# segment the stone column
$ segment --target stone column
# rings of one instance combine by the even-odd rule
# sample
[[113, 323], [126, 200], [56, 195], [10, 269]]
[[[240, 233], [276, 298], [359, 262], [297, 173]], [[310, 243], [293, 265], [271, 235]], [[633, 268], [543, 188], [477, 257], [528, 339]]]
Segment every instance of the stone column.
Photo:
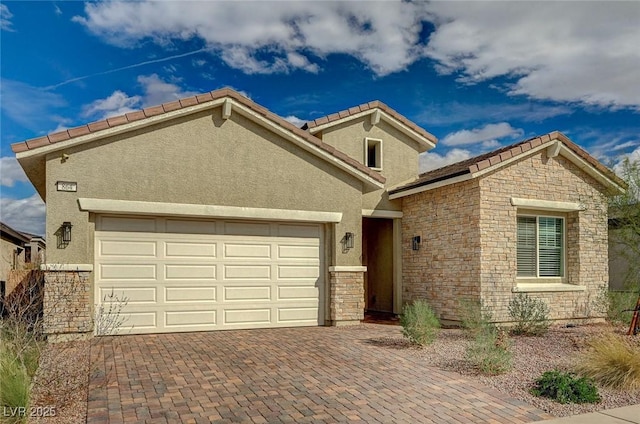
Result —
[[364, 273], [367, 267], [359, 266], [337, 266], [329, 268], [330, 274], [330, 317], [332, 324], [336, 326], [345, 325], [352, 325], [359, 324], [364, 318], [365, 301], [364, 294]]
[[86, 336], [93, 330], [92, 305], [90, 298], [90, 271], [72, 271], [60, 265], [60, 269], [48, 268], [44, 276], [44, 302], [43, 306], [44, 331], [52, 341], [62, 341]]

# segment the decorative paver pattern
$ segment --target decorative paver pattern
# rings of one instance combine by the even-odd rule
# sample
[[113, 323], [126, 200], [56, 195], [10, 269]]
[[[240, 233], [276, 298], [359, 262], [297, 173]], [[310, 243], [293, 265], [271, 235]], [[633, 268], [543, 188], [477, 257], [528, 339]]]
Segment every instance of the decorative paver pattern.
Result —
[[97, 368], [91, 377], [87, 421], [93, 423], [174, 423], [244, 422], [251, 423], [325, 422], [410, 423], [526, 423], [552, 417], [532, 406], [504, 395], [457, 374], [430, 367], [410, 349], [394, 347], [384, 341], [400, 335], [399, 327], [369, 324], [346, 328], [322, 327], [125, 336], [99, 339], [92, 351], [92, 365]]

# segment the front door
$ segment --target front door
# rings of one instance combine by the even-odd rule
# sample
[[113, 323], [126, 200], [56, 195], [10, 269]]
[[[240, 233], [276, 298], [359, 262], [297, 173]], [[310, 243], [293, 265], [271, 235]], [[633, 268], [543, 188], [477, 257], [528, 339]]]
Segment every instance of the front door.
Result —
[[393, 220], [381, 218], [363, 218], [363, 264], [368, 267], [365, 276], [365, 291], [366, 307], [367, 311], [393, 312], [394, 301], [393, 288]]

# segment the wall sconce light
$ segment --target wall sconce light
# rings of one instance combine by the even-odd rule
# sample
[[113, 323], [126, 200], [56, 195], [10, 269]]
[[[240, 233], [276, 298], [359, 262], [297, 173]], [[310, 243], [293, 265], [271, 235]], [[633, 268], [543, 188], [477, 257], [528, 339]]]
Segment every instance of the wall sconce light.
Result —
[[419, 236], [414, 236], [412, 239], [412, 250], [414, 251], [418, 251], [420, 247], [421, 239], [421, 237]]
[[72, 226], [70, 222], [66, 221], [62, 224], [61, 228], [62, 232], [62, 241], [64, 244], [68, 244], [71, 240], [71, 232]]
[[346, 232], [343, 239], [344, 241], [344, 249], [349, 250], [347, 249], [352, 249], [354, 246], [354, 233], [350, 232]]

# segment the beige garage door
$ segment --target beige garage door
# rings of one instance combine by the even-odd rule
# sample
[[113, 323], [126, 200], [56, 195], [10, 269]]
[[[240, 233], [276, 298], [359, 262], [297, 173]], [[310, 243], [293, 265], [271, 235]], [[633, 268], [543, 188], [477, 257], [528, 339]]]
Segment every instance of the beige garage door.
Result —
[[316, 225], [259, 222], [186, 220], [174, 218], [97, 216], [95, 239], [96, 265], [95, 273], [96, 303], [105, 305], [105, 301], [112, 292], [129, 300], [122, 313], [127, 319], [120, 333], [155, 333], [300, 326], [314, 326], [323, 324], [323, 277], [320, 271], [322, 258], [321, 227]]

